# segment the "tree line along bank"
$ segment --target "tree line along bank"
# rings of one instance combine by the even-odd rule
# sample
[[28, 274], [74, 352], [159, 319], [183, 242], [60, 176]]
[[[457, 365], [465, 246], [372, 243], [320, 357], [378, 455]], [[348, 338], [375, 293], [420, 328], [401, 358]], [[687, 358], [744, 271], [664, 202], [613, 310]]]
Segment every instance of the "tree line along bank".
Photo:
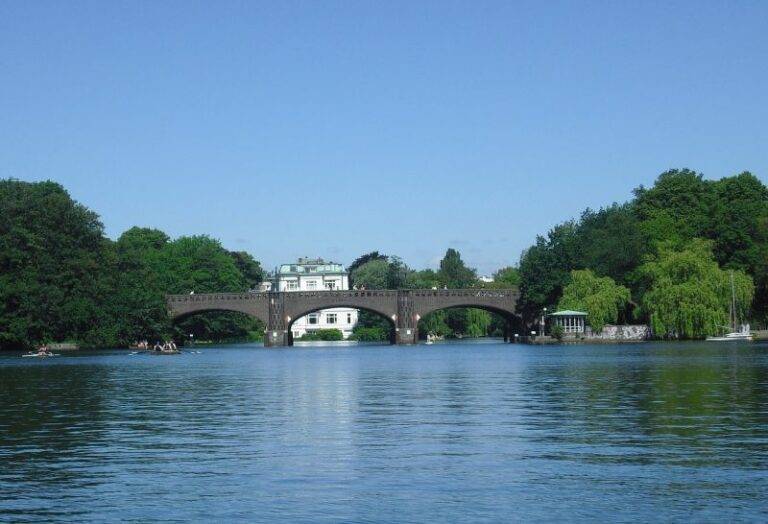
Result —
[[[437, 270], [412, 270], [397, 257], [371, 252], [356, 259], [349, 268], [351, 284], [369, 289], [499, 287], [520, 286], [519, 310], [525, 323], [534, 324], [545, 307], [585, 310], [594, 329], [609, 323], [649, 323], [657, 336], [696, 338], [716, 333], [727, 320], [730, 297], [729, 275], [733, 272], [741, 317], [763, 326], [768, 312], [768, 188], [749, 172], [712, 181], [688, 169], [664, 172], [651, 188], [637, 188], [631, 201], [584, 212], [580, 218], [556, 226], [523, 253], [517, 266], [498, 269], [493, 283], [481, 282], [455, 249], [449, 249]], [[184, 337], [191, 333], [199, 340], [260, 340], [263, 326], [243, 314], [210, 311], [171, 324], [165, 310], [164, 294], [190, 292], [240, 292], [255, 288], [265, 275], [258, 261], [249, 253], [226, 250], [218, 241], [205, 235], [185, 236], [174, 239], [156, 229], [132, 227], [114, 241], [106, 237], [99, 216], [71, 198], [62, 186], [51, 181], [34, 183], [0, 179], [0, 349], [23, 349], [42, 342], [71, 341], [87, 347], [123, 347], [143, 338]], [[482, 310], [460, 309], [435, 312], [420, 321], [420, 332], [451, 337], [496, 335], [502, 327], [499, 319]], [[362, 341], [388, 338], [389, 322], [363, 311], [355, 335]]]

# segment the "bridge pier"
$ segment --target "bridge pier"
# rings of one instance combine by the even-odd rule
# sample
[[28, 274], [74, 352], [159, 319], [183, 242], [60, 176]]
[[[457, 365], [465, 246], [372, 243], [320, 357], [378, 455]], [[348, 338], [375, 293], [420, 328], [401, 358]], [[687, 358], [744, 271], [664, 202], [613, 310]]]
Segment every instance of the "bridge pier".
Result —
[[418, 330], [415, 328], [395, 328], [395, 339], [394, 343], [397, 345], [411, 345], [418, 344]]
[[284, 347], [292, 345], [292, 338], [290, 333], [284, 330], [265, 330], [264, 339], [264, 347]]
[[418, 336], [417, 321], [415, 317], [413, 294], [411, 290], [400, 290], [397, 294], [397, 314], [395, 324], [395, 344], [400, 345], [412, 345], [418, 343]]

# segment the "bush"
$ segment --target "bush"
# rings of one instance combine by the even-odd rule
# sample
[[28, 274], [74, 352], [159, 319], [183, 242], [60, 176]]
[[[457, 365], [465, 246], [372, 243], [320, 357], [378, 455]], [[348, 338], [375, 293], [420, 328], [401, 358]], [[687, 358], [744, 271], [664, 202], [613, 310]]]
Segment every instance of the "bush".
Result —
[[385, 341], [389, 339], [389, 331], [381, 327], [376, 326], [374, 327], [357, 327], [353, 330], [353, 334], [349, 339], [365, 342]]
[[550, 331], [551, 335], [558, 341], [562, 341], [564, 334], [564, 330], [563, 326], [557, 324], [553, 326], [552, 327]]
[[338, 329], [332, 328], [334, 329], [321, 329], [314, 331], [305, 333], [302, 337], [297, 340], [304, 341], [339, 341], [343, 340], [343, 336], [342, 332]]

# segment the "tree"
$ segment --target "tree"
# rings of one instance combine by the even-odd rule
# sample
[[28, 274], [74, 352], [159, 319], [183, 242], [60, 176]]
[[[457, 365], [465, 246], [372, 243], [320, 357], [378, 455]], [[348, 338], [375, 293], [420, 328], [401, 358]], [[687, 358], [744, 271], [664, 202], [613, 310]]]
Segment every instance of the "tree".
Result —
[[350, 276], [350, 286], [354, 286], [358, 285], [354, 279], [354, 274], [357, 269], [367, 263], [371, 261], [378, 260], [383, 260], [385, 261], [389, 258], [385, 255], [381, 254], [377, 251], [373, 251], [366, 254], [362, 255], [353, 261], [350, 265], [347, 270]]
[[575, 261], [575, 268], [590, 268], [598, 275], [610, 277], [617, 281], [625, 284], [631, 281], [633, 273], [646, 251], [645, 239], [639, 226], [640, 222], [631, 204], [613, 205], [596, 212], [588, 209], [582, 214], [578, 227], [579, 259]]
[[533, 321], [544, 307], [549, 307], [556, 304], [569, 277], [571, 270], [577, 267], [575, 261], [580, 257], [579, 248], [578, 229], [575, 222], [567, 222], [553, 228], [548, 234], [547, 239], [539, 235], [536, 240], [536, 244], [523, 253], [519, 268], [521, 278], [519, 308], [523, 316], [528, 322]]
[[630, 291], [626, 287], [618, 285], [609, 277], [598, 277], [590, 270], [575, 270], [571, 272], [570, 281], [563, 290], [563, 295], [558, 304], [558, 309], [582, 310], [587, 312], [587, 320], [594, 331], [600, 332], [606, 324], [616, 323], [620, 312], [626, 305], [630, 299]]
[[110, 311], [103, 306], [109, 301], [113, 285], [115, 254], [113, 247], [103, 234], [103, 227], [97, 215], [72, 199], [62, 186], [51, 181], [32, 183], [11, 180], [0, 180], [0, 295], [0, 349], [25, 348], [47, 341], [75, 340], [85, 345], [108, 345], [114, 341]]
[[752, 174], [745, 172], [733, 177], [728, 177], [712, 183], [713, 191], [716, 196], [710, 217], [711, 221], [705, 236], [713, 240], [713, 253], [717, 261], [723, 268], [740, 269], [753, 275], [757, 288], [754, 308], [765, 316], [768, 312], [768, 189]]
[[388, 259], [389, 274], [388, 272], [388, 289], [401, 289], [409, 287], [409, 283], [411, 280], [410, 275], [414, 272], [397, 256], [391, 256]]
[[407, 288], [412, 289], [429, 289], [441, 287], [439, 276], [433, 269], [426, 269], [419, 271], [414, 271], [408, 274], [406, 285]]
[[117, 268], [116, 285], [112, 307], [114, 311], [117, 336], [116, 345], [125, 346], [138, 340], [166, 338], [172, 330], [165, 308], [164, 289], [161, 276], [163, 272], [162, 253], [170, 241], [169, 237], [160, 230], [134, 227], [123, 233], [118, 239], [115, 245], [117, 256]]
[[710, 222], [710, 214], [713, 202], [713, 196], [708, 182], [704, 180], [702, 175], [688, 169], [678, 170], [674, 169], [662, 173], [655, 182], [653, 188], [647, 189], [641, 186], [634, 191], [635, 197], [634, 206], [640, 220], [652, 219], [662, 209], [677, 225], [679, 234], [688, 239], [700, 236]]
[[[720, 268], [714, 258], [712, 251], [712, 243], [696, 238], [681, 249], [662, 247], [657, 255], [650, 257], [640, 268], [642, 276], [647, 282], [647, 290], [643, 296], [642, 305], [648, 316], [652, 327], [657, 335], [698, 338], [719, 333], [728, 322], [729, 305], [731, 301], [730, 273]], [[745, 319], [754, 294], [754, 285], [751, 277], [740, 271], [732, 271], [739, 317]]]
[[459, 252], [453, 248], [449, 248], [440, 263], [440, 269], [438, 273], [438, 277], [443, 284], [449, 288], [466, 288], [471, 287], [476, 283], [477, 279], [475, 270], [467, 267], [464, 263]]
[[488, 331], [491, 325], [491, 314], [487, 311], [476, 308], [466, 308], [466, 327], [464, 333], [466, 336], [475, 338], [488, 336]]
[[237, 252], [229, 252], [229, 255], [233, 258], [235, 265], [240, 271], [245, 280], [245, 284], [248, 289], [254, 289], [264, 280], [264, 272], [260, 264], [253, 256], [246, 252], [242, 251]]
[[519, 286], [521, 279], [519, 268], [508, 266], [498, 270], [493, 274], [494, 282], [498, 284], [502, 287], [512, 287]]
[[387, 289], [390, 281], [390, 267], [388, 262], [384, 259], [373, 259], [357, 267], [351, 275], [351, 279], [357, 288], [374, 289]]
[[446, 322], [446, 310], [439, 310], [426, 315], [419, 321], [418, 328], [419, 334], [421, 338], [425, 338], [429, 334], [444, 337], [449, 337], [453, 335], [453, 332]]

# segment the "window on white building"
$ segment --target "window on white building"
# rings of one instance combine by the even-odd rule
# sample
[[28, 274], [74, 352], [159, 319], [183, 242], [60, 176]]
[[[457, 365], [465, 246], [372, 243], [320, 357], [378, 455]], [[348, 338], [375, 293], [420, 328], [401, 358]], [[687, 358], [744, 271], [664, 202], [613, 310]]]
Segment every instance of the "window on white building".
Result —
[[298, 288], [298, 282], [294, 280], [289, 280], [291, 281], [287, 281], [287, 290], [291, 291], [292, 290], [297, 290]]
[[308, 315], [308, 324], [317, 324], [319, 315], [315, 313], [316, 314], [312, 314]]
[[307, 281], [307, 289], [310, 290], [315, 290], [317, 287], [317, 282], [315, 281]]
[[329, 324], [336, 324], [337, 320], [337, 314], [335, 313], [330, 313], [326, 314], [326, 323]]
[[351, 313], [347, 313], [347, 324], [351, 324], [352, 322], [352, 315]]
[[326, 289], [330, 290], [334, 290], [336, 286], [336, 281], [327, 281], [329, 282], [325, 282], [325, 285]]

